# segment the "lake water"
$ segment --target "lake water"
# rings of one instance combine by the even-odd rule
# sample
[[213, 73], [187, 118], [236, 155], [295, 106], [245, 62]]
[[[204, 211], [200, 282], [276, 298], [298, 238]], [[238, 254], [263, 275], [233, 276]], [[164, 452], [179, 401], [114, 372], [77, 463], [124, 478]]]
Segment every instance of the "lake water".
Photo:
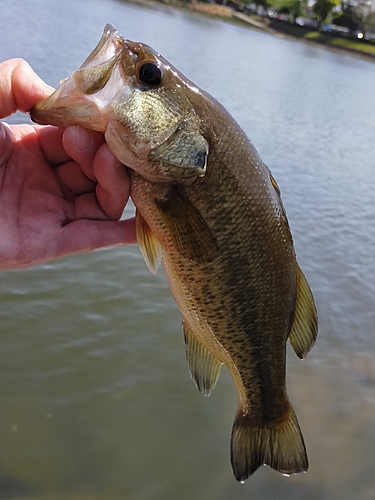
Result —
[[[307, 474], [286, 478], [264, 466], [242, 486], [233, 479], [229, 458], [229, 441], [237, 398], [232, 380], [225, 369], [211, 398], [203, 398], [188, 378], [179, 314], [162, 273], [155, 279], [148, 271], [136, 247], [119, 248], [66, 258], [31, 270], [0, 273], [0, 499], [63, 500], [354, 500], [375, 499], [375, 251], [375, 64], [365, 60], [160, 6], [137, 6], [110, 0], [2, 0], [0, 4], [1, 24], [0, 60], [23, 56], [46, 81], [54, 86], [78, 67], [99, 40], [105, 23], [112, 22], [125, 37], [152, 45], [195, 82], [219, 99], [244, 128], [279, 183], [295, 240], [297, 256], [313, 290], [319, 314], [320, 328], [317, 344], [303, 363], [288, 351], [288, 391], [299, 418], [309, 454], [310, 468]], [[22, 122], [27, 118], [18, 115], [7, 121]]]

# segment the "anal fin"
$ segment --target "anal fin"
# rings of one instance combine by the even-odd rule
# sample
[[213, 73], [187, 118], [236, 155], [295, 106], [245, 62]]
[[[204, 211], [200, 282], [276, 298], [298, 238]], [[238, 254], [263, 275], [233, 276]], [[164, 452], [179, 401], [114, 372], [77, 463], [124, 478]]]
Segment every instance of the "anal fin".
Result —
[[304, 472], [308, 469], [307, 453], [301, 431], [294, 410], [288, 401], [288, 407], [282, 419], [274, 423], [270, 423], [263, 427], [253, 423], [249, 415], [245, 415], [239, 410], [234, 423], [232, 432], [231, 449], [231, 460], [234, 474], [237, 480], [242, 483], [262, 465], [267, 465], [281, 473], [287, 475]]
[[312, 348], [317, 338], [318, 326], [317, 313], [312, 293], [304, 275], [298, 264], [296, 263], [297, 292], [296, 299], [296, 303], [294, 319], [291, 331], [289, 336], [289, 340], [297, 356], [303, 359]]
[[219, 376], [222, 363], [216, 359], [190, 331], [185, 322], [183, 322], [183, 328], [185, 340], [186, 354], [188, 363], [189, 373], [196, 386], [205, 396], [209, 396], [212, 392], [217, 382]]

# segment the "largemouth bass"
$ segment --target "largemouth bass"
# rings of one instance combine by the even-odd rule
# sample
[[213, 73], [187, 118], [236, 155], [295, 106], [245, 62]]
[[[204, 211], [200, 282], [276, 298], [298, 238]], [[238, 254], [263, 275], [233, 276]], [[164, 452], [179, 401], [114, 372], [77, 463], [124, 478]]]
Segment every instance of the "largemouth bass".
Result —
[[303, 358], [314, 344], [317, 333], [317, 317], [312, 293], [296, 260], [291, 233], [276, 181], [239, 125], [215, 99], [195, 85], [149, 46], [124, 39], [113, 26], [107, 25], [99, 43], [83, 64], [47, 99], [30, 109], [32, 119], [41, 124], [50, 124], [64, 127], [73, 124], [103, 132], [111, 151], [129, 170], [131, 178], [131, 197], [136, 207], [136, 223], [138, 243], [150, 270], [155, 274], [161, 259], [174, 297], [181, 312], [190, 375], [200, 391], [208, 396], [214, 388], [223, 363], [234, 378], [239, 400], [231, 438], [231, 461], [235, 477], [243, 483], [258, 467], [265, 464], [286, 475], [307, 471], [308, 461], [304, 442], [297, 419], [286, 392], [286, 342], [288, 338], [298, 357]]

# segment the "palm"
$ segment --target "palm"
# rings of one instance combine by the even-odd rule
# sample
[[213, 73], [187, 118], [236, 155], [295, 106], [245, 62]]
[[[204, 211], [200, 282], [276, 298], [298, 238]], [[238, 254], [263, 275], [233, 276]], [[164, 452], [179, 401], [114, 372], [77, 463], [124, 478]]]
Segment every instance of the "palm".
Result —
[[115, 161], [109, 152], [102, 136], [82, 131], [93, 144], [85, 151], [79, 151], [76, 142], [77, 127], [69, 127], [64, 134], [62, 130], [52, 127], [37, 127], [26, 125], [12, 127], [13, 137], [13, 147], [8, 148], [9, 156], [0, 166], [0, 213], [3, 241], [7, 242], [8, 248], [4, 251], [16, 261], [8, 267], [23, 267], [36, 264], [71, 253], [119, 243], [117, 229], [113, 242], [106, 241], [110, 227], [102, 225], [103, 232], [98, 231], [98, 221], [118, 220], [128, 199], [129, 184], [125, 168]]

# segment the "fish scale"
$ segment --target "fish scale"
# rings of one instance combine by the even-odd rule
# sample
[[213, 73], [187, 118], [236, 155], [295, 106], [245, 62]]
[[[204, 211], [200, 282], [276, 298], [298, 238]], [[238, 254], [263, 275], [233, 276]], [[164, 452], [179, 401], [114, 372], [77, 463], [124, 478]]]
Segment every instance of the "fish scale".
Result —
[[208, 396], [215, 386], [223, 363], [233, 377], [238, 393], [238, 406], [232, 431], [231, 462], [236, 479], [243, 482], [259, 467], [265, 464], [286, 475], [307, 471], [308, 461], [305, 446], [296, 416], [287, 396], [285, 381], [286, 361], [286, 343], [289, 339], [297, 355], [302, 359], [314, 344], [317, 334], [317, 317], [312, 293], [296, 260], [291, 233], [276, 181], [239, 125], [215, 99], [195, 85], [153, 49], [142, 43], [132, 42], [123, 38], [113, 26], [107, 25], [99, 43], [80, 68], [47, 99], [30, 110], [31, 118], [39, 123], [63, 126], [75, 124], [101, 131], [113, 153], [128, 169], [131, 180], [131, 197], [136, 207], [136, 227], [139, 246], [150, 270], [155, 274], [161, 259], [173, 295], [181, 312], [189, 372], [198, 389]]

